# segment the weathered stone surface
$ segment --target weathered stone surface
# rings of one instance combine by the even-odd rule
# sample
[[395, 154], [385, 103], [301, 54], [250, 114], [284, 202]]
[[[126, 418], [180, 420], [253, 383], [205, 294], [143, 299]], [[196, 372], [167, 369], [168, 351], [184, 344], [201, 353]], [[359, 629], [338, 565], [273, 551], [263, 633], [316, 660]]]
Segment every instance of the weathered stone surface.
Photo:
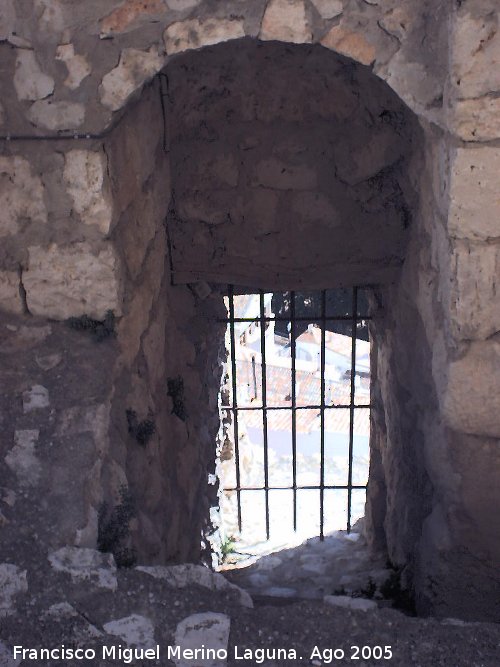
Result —
[[43, 73], [37, 61], [34, 51], [22, 49], [17, 52], [16, 65], [16, 70], [14, 76], [14, 84], [18, 98], [21, 100], [28, 100], [32, 101], [41, 100], [49, 96], [54, 90], [55, 83], [53, 78]]
[[23, 313], [24, 309], [19, 290], [19, 276], [16, 272], [8, 271], [0, 271], [0, 308], [4, 309], [9, 312], [19, 313], [19, 314]]
[[129, 616], [108, 622], [102, 626], [106, 633], [120, 637], [129, 646], [134, 646], [139, 648], [150, 649], [155, 647], [154, 626], [150, 619], [137, 614], [133, 614]]
[[201, 4], [202, 0], [165, 0], [169, 8], [174, 11], [183, 11], [187, 9], [190, 9]]
[[144, 22], [148, 22], [158, 17], [165, 12], [166, 8], [164, 0], [127, 0], [115, 9], [100, 22], [100, 34], [101, 38], [116, 34], [127, 32], [137, 27]]
[[317, 185], [317, 174], [308, 164], [301, 164], [295, 165], [281, 161], [275, 158], [271, 157], [260, 161], [255, 167], [252, 185], [253, 184], [281, 190], [297, 189], [295, 190], [313, 190]]
[[271, 0], [266, 9], [262, 22], [261, 31], [259, 37], [263, 40], [276, 40], [295, 43], [304, 43], [311, 42], [312, 38], [312, 34], [308, 25], [305, 8], [305, 4], [303, 0]]
[[38, 24], [38, 28], [46, 39], [54, 41], [57, 39], [58, 33], [60, 33], [67, 27], [67, 19], [64, 10], [64, 3], [59, 0], [35, 0], [35, 8], [41, 12], [40, 18]]
[[[44, 619], [60, 621], [70, 621], [72, 631], [72, 635], [71, 639], [79, 643], [93, 639], [102, 637], [103, 633], [85, 619], [73, 606], [66, 602], [60, 602], [50, 606], [43, 615]], [[67, 637], [66, 642], [71, 638]]]
[[29, 160], [16, 156], [8, 157], [0, 155], [0, 237], [17, 232], [19, 221], [25, 218], [37, 223], [43, 223], [47, 221], [47, 213], [43, 196], [43, 187], [40, 177], [32, 175]]
[[448, 426], [455, 430], [470, 434], [482, 435], [500, 438], [500, 412], [498, 408], [498, 397], [500, 393], [500, 341], [492, 340], [471, 343], [464, 356], [450, 364], [448, 371], [448, 380], [442, 403], [443, 415]]
[[46, 371], [50, 370], [55, 367], [61, 363], [63, 357], [61, 353], [47, 354], [49, 355], [36, 356], [36, 363], [42, 370]]
[[7, 454], [5, 458], [5, 462], [16, 475], [21, 486], [32, 486], [36, 485], [39, 479], [41, 471], [41, 463], [35, 452], [35, 448], [39, 437], [39, 430], [20, 430], [15, 432], [15, 445]]
[[496, 244], [488, 246], [481, 244], [462, 243], [453, 245], [452, 268], [452, 279], [450, 283], [451, 297], [450, 310], [453, 333], [458, 340], [471, 339], [476, 340], [486, 339], [500, 330], [500, 245]]
[[164, 31], [164, 39], [166, 52], [170, 55], [192, 49], [196, 49], [206, 46], [244, 37], [245, 33], [242, 21], [237, 19], [209, 19], [202, 21], [195, 19], [173, 23]]
[[107, 234], [110, 230], [112, 219], [112, 200], [108, 182], [106, 178], [107, 160], [103, 152], [80, 150], [76, 149], [70, 151], [65, 154], [64, 178], [67, 184], [67, 189], [74, 201], [74, 209], [80, 216], [83, 223], [97, 226], [103, 234]]
[[438, 105], [443, 93], [443, 82], [436, 77], [427, 63], [413, 59], [400, 48], [384, 67], [376, 70], [378, 75], [382, 77], [404, 101], [413, 110], [418, 114], [427, 113], [428, 109]]
[[38, 409], [44, 409], [50, 405], [48, 389], [41, 385], [33, 385], [31, 389], [24, 392], [23, 395], [23, 411], [25, 414]]
[[99, 91], [101, 103], [108, 108], [114, 111], [122, 107], [130, 96], [146, 81], [159, 71], [164, 63], [164, 56], [158, 52], [157, 46], [152, 46], [147, 52], [136, 49], [124, 49], [121, 54], [120, 60], [117, 66], [107, 74], [103, 78]]
[[20, 658], [13, 659], [13, 648], [8, 647], [7, 645], [0, 641], [0, 663], [5, 667], [16, 667], [20, 664], [21, 660]]
[[476, 99], [457, 100], [449, 111], [449, 121], [450, 130], [465, 141], [490, 141], [500, 138], [500, 97], [492, 97], [487, 96]]
[[325, 195], [320, 192], [300, 192], [294, 194], [291, 203], [292, 210], [303, 220], [303, 224], [317, 223], [324, 224], [334, 227], [341, 221], [339, 213], [335, 208], [332, 201]]
[[112, 310], [117, 316], [121, 311], [120, 284], [119, 270], [116, 257], [111, 247], [94, 252], [88, 243], [77, 243], [67, 247], [52, 245], [48, 248], [33, 246], [29, 247], [29, 268], [24, 275], [24, 284], [27, 294], [28, 307], [31, 313], [61, 319], [86, 314], [97, 319], [103, 319], [107, 310]]
[[491, 238], [500, 238], [500, 219], [499, 215], [500, 197], [500, 148], [494, 147], [482, 147], [480, 148], [457, 148], [453, 156], [451, 167], [450, 190], [449, 230], [451, 235], [455, 237], [482, 240], [487, 240]]
[[72, 90], [74, 90], [78, 88], [83, 80], [90, 74], [92, 69], [90, 64], [84, 56], [75, 54], [74, 48], [74, 44], [59, 45], [56, 51], [56, 59], [65, 63], [68, 71], [68, 76], [64, 81], [64, 85]]
[[[227, 615], [213, 612], [204, 612], [188, 616], [178, 624], [175, 633], [175, 645], [181, 647], [181, 656], [184, 650], [191, 649], [193, 650], [202, 646], [214, 649], [227, 649], [229, 640], [230, 624], [230, 619]], [[206, 659], [199, 663], [205, 667], [221, 667], [226, 664], [226, 660], [216, 659]], [[185, 660], [183, 657], [174, 659], [175, 664], [179, 667], [190, 667], [191, 660]]]
[[231, 583], [222, 575], [212, 571], [205, 567], [191, 564], [185, 564], [176, 566], [138, 566], [136, 569], [149, 575], [155, 578], [167, 581], [169, 584], [178, 588], [183, 588], [192, 584], [196, 584], [212, 590], [232, 590], [238, 593], [242, 606], [253, 608], [253, 603], [250, 596], [247, 592]]
[[85, 107], [82, 103], [63, 101], [41, 100], [34, 103], [30, 108], [27, 114], [30, 121], [36, 126], [54, 131], [59, 130], [70, 130], [79, 128], [83, 124], [85, 117]]
[[377, 52], [376, 46], [367, 40], [363, 32], [355, 32], [341, 25], [333, 27], [325, 37], [320, 41], [324, 46], [363, 64], [368, 65], [374, 62]]
[[14, 604], [16, 596], [21, 594], [27, 592], [28, 588], [27, 577], [27, 572], [21, 569], [15, 565], [10, 563], [2, 563], [0, 566], [0, 618], [11, 615], [16, 612]]
[[366, 612], [370, 610], [374, 610], [378, 608], [377, 602], [368, 599], [339, 595], [327, 595], [323, 597], [325, 603], [345, 608], [358, 610]]
[[0, 41], [6, 40], [11, 35], [15, 25], [16, 16], [14, 4], [14, 0], [4, 0], [0, 5]]
[[496, 3], [490, 3], [491, 12], [469, 12], [467, 6], [455, 15], [452, 25], [451, 46], [451, 78], [455, 94], [460, 98], [477, 98], [492, 92], [500, 92], [500, 32], [498, 28], [498, 19]]
[[58, 550], [49, 554], [48, 559], [55, 571], [68, 573], [75, 582], [89, 581], [92, 585], [113, 591], [117, 588], [116, 567], [112, 554], [105, 554], [88, 548], [72, 547], [63, 547]]
[[333, 18], [338, 15], [342, 13], [343, 9], [343, 0], [312, 0], [312, 3], [316, 8], [318, 12], [322, 18], [327, 19]]

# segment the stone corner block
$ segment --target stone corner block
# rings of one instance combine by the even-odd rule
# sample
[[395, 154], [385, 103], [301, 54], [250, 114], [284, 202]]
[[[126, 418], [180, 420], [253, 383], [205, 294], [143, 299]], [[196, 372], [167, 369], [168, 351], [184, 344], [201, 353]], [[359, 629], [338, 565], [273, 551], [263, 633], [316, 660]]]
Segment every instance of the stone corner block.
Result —
[[69, 151], [65, 156], [64, 178], [67, 185], [67, 189], [73, 200], [74, 209], [80, 216], [83, 223], [97, 226], [103, 234], [109, 233], [112, 220], [112, 200], [108, 180], [106, 176], [107, 164], [106, 156], [103, 152], [75, 149]]

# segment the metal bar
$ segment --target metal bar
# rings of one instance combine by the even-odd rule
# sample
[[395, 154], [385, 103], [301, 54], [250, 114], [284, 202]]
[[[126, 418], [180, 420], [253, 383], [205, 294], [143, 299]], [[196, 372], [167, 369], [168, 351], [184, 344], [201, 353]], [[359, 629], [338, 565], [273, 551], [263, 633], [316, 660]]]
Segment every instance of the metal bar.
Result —
[[[325, 403], [324, 410], [337, 409], [350, 409], [350, 404], [338, 404], [326, 405]], [[296, 405], [294, 410], [308, 410], [312, 409], [319, 410], [321, 409], [321, 405]], [[248, 406], [240, 406], [236, 408], [239, 411], [253, 411], [262, 410], [262, 407]], [[266, 406], [266, 410], [291, 410], [291, 406]], [[364, 408], [368, 409], [372, 407], [371, 404], [360, 404], [355, 406], [356, 409]], [[223, 405], [224, 409], [235, 409], [234, 406]]]
[[297, 448], [296, 417], [297, 417], [296, 408], [297, 410], [296, 401], [296, 331], [295, 308], [295, 291], [290, 291], [290, 298], [291, 302], [290, 311], [290, 324], [291, 346], [291, 381], [292, 387], [291, 391], [292, 429], [292, 467], [293, 501], [293, 525], [294, 531], [297, 531], [297, 462], [296, 458]]
[[[347, 316], [325, 316], [325, 322], [336, 321], [352, 321], [352, 315]], [[282, 316], [270, 317], [263, 317], [263, 322], [288, 322], [290, 318]], [[234, 317], [234, 323], [246, 323], [244, 322], [253, 323], [258, 321], [260, 322], [262, 318], [238, 318]], [[304, 317], [298, 316], [295, 319], [296, 323], [301, 321], [310, 323], [316, 318], [313, 316]], [[357, 319], [369, 321], [373, 318], [367, 315], [359, 315]], [[217, 321], [224, 322], [228, 322], [228, 318], [221, 318]]]
[[266, 353], [266, 334], [265, 323], [266, 323], [264, 307], [264, 291], [260, 290], [260, 318], [261, 340], [261, 363], [262, 385], [262, 406], [263, 428], [264, 464], [264, 479], [265, 501], [266, 525], [266, 537], [269, 541], [270, 533], [269, 508], [269, 482], [268, 459], [268, 435], [267, 412]]
[[356, 360], [356, 350], [357, 316], [358, 288], [354, 286], [352, 296], [352, 330], [351, 353], [351, 372], [350, 395], [350, 412], [349, 435], [349, 450], [348, 473], [348, 488], [347, 525], [347, 531], [350, 532], [351, 528], [352, 492], [353, 441], [354, 429], [354, 416], [355, 382]]
[[230, 319], [229, 317], [230, 333], [232, 381], [232, 408], [234, 432], [235, 461], [236, 471], [237, 503], [238, 526], [240, 533], [242, 530], [241, 499], [240, 493], [241, 485], [240, 470], [239, 447], [238, 418], [237, 395], [236, 362], [235, 337], [234, 306], [234, 298], [233, 285], [228, 286], [229, 305]]
[[[230, 492], [241, 491], [263, 491], [267, 488], [263, 486], [249, 486], [247, 487], [230, 487], [224, 488], [224, 491]], [[324, 485], [323, 489], [332, 490], [348, 490], [348, 485]], [[296, 486], [297, 490], [319, 490], [321, 486], [315, 485], [307, 485], [303, 486]], [[281, 486], [277, 487], [269, 486], [268, 490], [293, 490], [294, 486]], [[366, 490], [368, 485], [352, 485], [351, 488], [358, 490]]]
[[319, 537], [322, 542], [324, 539], [324, 490], [325, 480], [324, 476], [325, 460], [325, 372], [326, 350], [326, 333], [325, 329], [326, 325], [325, 319], [326, 315], [326, 293], [324, 289], [321, 293], [321, 338], [320, 361], [320, 389], [321, 393], [320, 400], [320, 533]]

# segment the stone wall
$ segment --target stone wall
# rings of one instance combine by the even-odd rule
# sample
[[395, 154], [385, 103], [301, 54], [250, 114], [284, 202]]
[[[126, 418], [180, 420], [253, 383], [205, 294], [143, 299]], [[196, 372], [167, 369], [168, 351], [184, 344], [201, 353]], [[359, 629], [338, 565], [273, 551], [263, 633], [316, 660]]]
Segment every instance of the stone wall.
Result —
[[[322, 60], [335, 70], [340, 100], [375, 86], [374, 75], [385, 80], [420, 120], [420, 161], [414, 161], [408, 190], [396, 179], [414, 215], [405, 235], [383, 233], [378, 259], [405, 258], [400, 278], [378, 295], [384, 310], [375, 328], [377, 388], [369, 512], [375, 544], [386, 545], [394, 563], [405, 566], [422, 611], [497, 619], [499, 538], [491, 512], [498, 500], [499, 394], [499, 333], [498, 112], [500, 38], [496, 0], [468, 0], [456, 3], [347, 0], [251, 0], [234, 3], [188, 0], [100, 2], [6, 1], [0, 11], [1, 100], [0, 115], [0, 301], [6, 324], [4, 427], [2, 445], [3, 551], [9, 559], [17, 544], [89, 543], [98, 539], [97, 510], [102, 500], [115, 507], [123, 481], [140, 500], [140, 514], [131, 524], [130, 542], [143, 561], [199, 558], [199, 533], [215, 490], [206, 488], [207, 461], [212, 462], [218, 418], [215, 404], [220, 370], [217, 328], [220, 298], [216, 290], [170, 285], [164, 262], [167, 251], [162, 225], [168, 210], [178, 248], [182, 231], [200, 229], [200, 242], [226, 240], [255, 257], [271, 245], [255, 240], [245, 248], [218, 214], [228, 212], [241, 224], [274, 224], [261, 214], [276, 205], [276, 212], [315, 227], [325, 248], [332, 246], [336, 228], [313, 222], [314, 201], [332, 194], [341, 179], [345, 197], [370, 203], [372, 192], [344, 171], [348, 162], [320, 149], [322, 134], [313, 137], [305, 171], [295, 147], [289, 161], [279, 154], [280, 132], [294, 123], [290, 115], [266, 130], [266, 108], [244, 104], [241, 122], [232, 118], [229, 150], [207, 135], [193, 136], [188, 106], [164, 152], [164, 120], [155, 88], [143, 89], [140, 106], [124, 110], [158, 71], [170, 66], [174, 92], [192, 79], [193, 64], [219, 94], [204, 101], [201, 92], [195, 94], [198, 129], [212, 109], [226, 110], [239, 74], [215, 49], [207, 55], [217, 74], [181, 53], [245, 37], [288, 44], [267, 46], [279, 73], [288, 57], [298, 69], [301, 52], [318, 67], [307, 78], [321, 85]], [[116, 315], [118, 336], [94, 352], [56, 321], [86, 315], [102, 321], [109, 309]], [[174, 406], [164, 387], [182, 376], [190, 422], [170, 413]], [[266, 49], [240, 40], [226, 51], [248, 73], [248, 54], [261, 58]], [[156, 431], [145, 447], [131, 437], [127, 409], [141, 422], [155, 421]], [[358, 104], [349, 116], [363, 136], [370, 126], [378, 140], [387, 126], [366, 119], [365, 110]], [[239, 145], [244, 130], [253, 121], [262, 145]], [[191, 264], [177, 281], [213, 278]], [[191, 522], [194, 532], [186, 537], [183, 523], [165, 522], [163, 510]], [[346, 264], [363, 248], [366, 238], [361, 231]], [[338, 172], [331, 185], [322, 179], [333, 161]], [[344, 204], [336, 210], [343, 226], [346, 213], [360, 211]], [[287, 271], [295, 265], [289, 247], [281, 260]], [[315, 126], [327, 106], [307, 111]], [[361, 152], [352, 132], [345, 151]], [[307, 191], [281, 180], [295, 174]], [[201, 150], [199, 162], [183, 160], [192, 149]], [[305, 195], [306, 215], [291, 210]], [[349, 279], [331, 270], [331, 286]], [[303, 104], [322, 98], [304, 89]], [[60, 510], [62, 487], [72, 510]], [[345, 78], [346, 61], [352, 59], [353, 80]], [[242, 100], [260, 88], [248, 82]], [[63, 350], [61, 361], [38, 362]], [[176, 100], [162, 99], [175, 115]], [[278, 84], [266, 99], [279, 100]], [[260, 173], [252, 173], [253, 151]], [[194, 178], [200, 194], [189, 193]], [[18, 517], [34, 517], [21, 527]], [[242, 197], [234, 211], [233, 193]], [[404, 218], [391, 218], [390, 230]], [[322, 216], [332, 202], [318, 207]], [[241, 281], [252, 278], [248, 266]]]

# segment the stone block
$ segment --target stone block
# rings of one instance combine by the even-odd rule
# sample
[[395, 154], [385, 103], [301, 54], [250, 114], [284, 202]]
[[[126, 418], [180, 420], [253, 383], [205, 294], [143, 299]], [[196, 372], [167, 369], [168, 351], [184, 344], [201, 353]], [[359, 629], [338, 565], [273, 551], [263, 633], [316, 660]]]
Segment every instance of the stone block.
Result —
[[53, 93], [55, 84], [54, 79], [43, 72], [36, 58], [35, 52], [31, 50], [19, 49], [17, 53], [16, 62], [16, 70], [14, 76], [14, 85], [19, 100], [27, 100], [32, 101], [41, 100], [47, 97]]
[[109, 233], [112, 220], [112, 199], [108, 181], [106, 177], [107, 161], [104, 153], [100, 152], [75, 149], [65, 154], [64, 180], [67, 186], [67, 190], [73, 200], [74, 210], [80, 215], [81, 221], [85, 224], [97, 226], [104, 235]]
[[16, 272], [8, 271], [0, 271], [0, 307], [8, 312], [22, 314], [24, 309], [20, 294], [19, 276]]
[[290, 201], [291, 209], [297, 219], [296, 224], [300, 227], [304, 227], [308, 225], [322, 224], [331, 227], [336, 227], [341, 221], [341, 216], [334, 206], [333, 203], [327, 196], [320, 192], [300, 192], [293, 194]]
[[271, 157], [262, 160], [255, 166], [251, 185], [256, 186], [264, 186], [270, 188], [282, 190], [311, 190], [316, 188], [317, 184], [317, 172], [307, 164], [297, 165], [290, 164]]
[[48, 559], [53, 569], [58, 572], [69, 573], [74, 583], [83, 582], [88, 582], [100, 588], [108, 589], [112, 591], [117, 589], [116, 567], [113, 555], [108, 553], [102, 553], [89, 548], [71, 547], [67, 546], [49, 554]]
[[342, 13], [343, 9], [343, 0], [312, 0], [313, 4], [322, 18], [326, 19], [330, 19]]
[[121, 291], [118, 262], [113, 250], [110, 246], [95, 250], [88, 243], [84, 242], [62, 247], [54, 244], [46, 248], [35, 246], [29, 247], [29, 267], [23, 276], [29, 310], [33, 314], [56, 319], [63, 319], [86, 314], [96, 319], [103, 319], [107, 311], [111, 310], [117, 315], [121, 315]]
[[17, 156], [0, 156], [0, 237], [10, 234], [15, 234], [18, 230], [19, 221], [27, 219], [36, 223], [45, 223], [47, 219], [47, 213], [44, 201], [44, 189], [40, 177], [32, 175], [30, 164], [27, 159]]
[[45, 409], [50, 405], [48, 388], [37, 384], [32, 386], [29, 390], [23, 392], [23, 413], [26, 414], [34, 410]]
[[197, 49], [202, 47], [244, 37], [245, 35], [243, 20], [236, 19], [209, 19], [202, 21], [194, 19], [174, 23], [167, 28], [164, 33], [164, 41], [167, 54], [170, 55], [192, 49]]
[[15, 432], [15, 445], [8, 453], [5, 458], [5, 462], [10, 469], [14, 472], [21, 486], [34, 486], [38, 483], [41, 472], [41, 464], [39, 459], [35, 452], [35, 448], [38, 440], [39, 434], [38, 430], [33, 429], [31, 430], [19, 430]]
[[271, 0], [268, 4], [263, 17], [259, 38], [263, 40], [274, 40], [295, 43], [308, 43], [312, 41], [312, 33], [307, 20], [304, 0]]
[[122, 34], [138, 27], [142, 24], [156, 19], [166, 12], [166, 8], [164, 0], [126, 0], [100, 21], [100, 37], [103, 38], [111, 36], [115, 34]]
[[450, 41], [451, 53], [451, 80], [456, 96], [460, 98], [478, 98], [489, 93], [500, 91], [500, 33], [498, 25], [498, 8], [495, 3], [491, 3], [491, 12], [480, 12], [475, 15], [469, 11], [467, 6], [454, 16]]
[[454, 336], [459, 340], [486, 339], [500, 330], [500, 245], [471, 244], [462, 242], [454, 245], [452, 259], [453, 274], [450, 283], [451, 296], [450, 313]]
[[[193, 614], [185, 618], [177, 625], [174, 642], [176, 646], [181, 646], [180, 658], [172, 657], [176, 667], [189, 667], [193, 662], [182, 657], [184, 651], [204, 647], [217, 650], [227, 650], [229, 640], [230, 624], [230, 618], [224, 614], [209, 611]], [[218, 658], [210, 659], [203, 660], [204, 667], [220, 667], [226, 663]]]
[[473, 342], [462, 357], [450, 363], [444, 395], [442, 399], [442, 411], [445, 422], [451, 429], [465, 433], [500, 438], [500, 413], [498, 403], [498, 398], [500, 394], [500, 341], [491, 339], [487, 341]]
[[338, 25], [333, 27], [321, 41], [321, 44], [326, 47], [365, 65], [370, 65], [375, 61], [377, 53], [376, 45], [369, 41], [363, 30], [355, 31], [342, 25]]
[[99, 90], [100, 99], [102, 104], [113, 111], [120, 109], [132, 94], [137, 90], [149, 79], [162, 69], [164, 62], [164, 56], [159, 53], [157, 46], [152, 46], [149, 50], [145, 51], [129, 48], [122, 51], [118, 65], [103, 77]]
[[103, 624], [103, 628], [106, 633], [116, 636], [123, 640], [129, 646], [134, 646], [139, 648], [148, 649], [154, 648], [156, 645], [154, 633], [154, 626], [151, 620], [143, 616], [137, 614], [133, 614], [129, 616]]
[[492, 141], [500, 138], [500, 98], [487, 96], [476, 99], [457, 100], [448, 113], [448, 124], [451, 131], [465, 141]]
[[85, 106], [81, 103], [65, 101], [54, 101], [50, 100], [40, 100], [34, 103], [30, 108], [27, 114], [28, 119], [36, 126], [53, 131], [59, 131], [77, 129], [83, 124], [85, 117]]
[[481, 240], [487, 240], [493, 238], [500, 238], [500, 148], [485, 146], [478, 148], [457, 148], [452, 158], [450, 184], [449, 233], [454, 237]]
[[56, 52], [56, 59], [65, 63], [68, 71], [68, 75], [63, 84], [70, 89], [74, 90], [78, 88], [83, 80], [91, 73], [92, 69], [90, 64], [84, 56], [75, 54], [73, 44], [65, 44], [58, 46]]

